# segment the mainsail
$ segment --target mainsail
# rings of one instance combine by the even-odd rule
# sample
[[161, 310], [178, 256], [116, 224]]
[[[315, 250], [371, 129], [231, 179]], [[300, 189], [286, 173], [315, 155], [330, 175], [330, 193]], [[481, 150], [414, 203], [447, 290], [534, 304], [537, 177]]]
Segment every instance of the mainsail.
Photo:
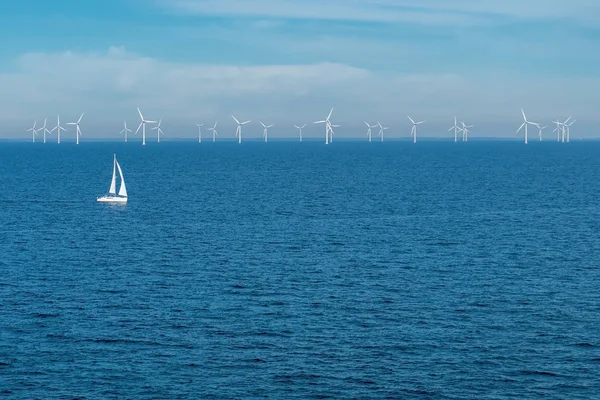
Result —
[[[116, 161], [116, 154], [114, 157], [113, 170], [112, 179], [109, 191], [109, 193], [113, 195], [116, 194], [116, 165], [118, 165]], [[120, 167], [119, 170], [120, 172]], [[122, 174], [121, 177], [122, 179]]]
[[[115, 162], [118, 169], [120, 175], [121, 183], [119, 191], [119, 196], [127, 197], [127, 192], [125, 183], [122, 171], [120, 166], [116, 160], [116, 158], [115, 157]], [[114, 184], [114, 179], [113, 182]]]

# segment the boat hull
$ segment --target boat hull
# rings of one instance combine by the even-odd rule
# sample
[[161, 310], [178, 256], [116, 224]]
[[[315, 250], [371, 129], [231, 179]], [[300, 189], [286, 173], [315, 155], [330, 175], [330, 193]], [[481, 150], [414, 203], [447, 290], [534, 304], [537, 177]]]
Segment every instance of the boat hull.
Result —
[[114, 203], [126, 203], [127, 201], [127, 197], [111, 196], [104, 196], [97, 198], [97, 202]]

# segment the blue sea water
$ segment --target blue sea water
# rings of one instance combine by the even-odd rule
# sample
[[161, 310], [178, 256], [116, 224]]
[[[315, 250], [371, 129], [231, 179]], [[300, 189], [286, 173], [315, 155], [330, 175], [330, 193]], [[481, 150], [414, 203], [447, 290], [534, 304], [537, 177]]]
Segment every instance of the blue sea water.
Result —
[[[39, 144], [0, 142], [0, 394], [3, 399], [198, 398], [265, 398], [524, 399], [591, 399], [600, 394], [600, 142], [553, 143], [481, 142], [362, 143], [337, 141], [328, 147], [320, 143], [151, 143], [143, 149], [138, 143]], [[130, 199], [124, 207], [94, 201], [108, 190], [115, 152], [123, 169]]]

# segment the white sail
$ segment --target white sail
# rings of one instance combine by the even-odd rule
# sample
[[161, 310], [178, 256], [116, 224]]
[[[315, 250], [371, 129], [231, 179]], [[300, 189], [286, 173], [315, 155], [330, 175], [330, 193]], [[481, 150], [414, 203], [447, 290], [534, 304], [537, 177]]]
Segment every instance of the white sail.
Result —
[[127, 194], [126, 187], [122, 171], [120, 165], [115, 161], [120, 175], [121, 183], [119, 191], [119, 196], [127, 197]]
[[112, 179], [109, 191], [110, 194], [116, 194], [116, 164], [117, 166], [116, 158], [116, 154], [115, 156], [113, 166], [113, 170]]

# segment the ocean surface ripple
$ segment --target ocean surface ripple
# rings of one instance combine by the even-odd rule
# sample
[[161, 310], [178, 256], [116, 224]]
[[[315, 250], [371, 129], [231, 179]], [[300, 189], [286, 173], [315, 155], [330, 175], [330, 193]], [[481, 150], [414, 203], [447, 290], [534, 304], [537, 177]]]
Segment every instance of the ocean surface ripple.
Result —
[[[600, 142], [551, 143], [482, 142], [358, 143], [337, 141], [328, 147], [320, 143], [168, 143], [106, 143], [60, 144], [0, 143], [0, 397], [4, 399], [105, 398], [248, 398], [301, 399], [314, 398], [495, 399], [589, 399], [599, 395], [600, 364]], [[109, 188], [113, 151], [122, 165], [130, 198], [126, 206], [99, 204], [94, 200]]]

